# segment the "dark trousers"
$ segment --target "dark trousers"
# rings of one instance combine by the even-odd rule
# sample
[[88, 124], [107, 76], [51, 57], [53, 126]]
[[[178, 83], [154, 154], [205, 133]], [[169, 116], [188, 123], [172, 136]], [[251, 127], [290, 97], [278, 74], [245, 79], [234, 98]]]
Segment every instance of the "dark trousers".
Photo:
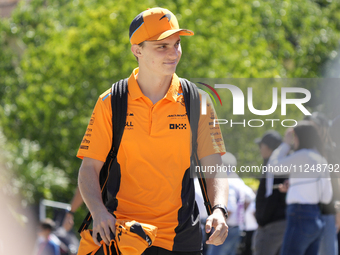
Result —
[[253, 235], [255, 231], [244, 231], [244, 235], [241, 242], [240, 247], [241, 245], [241, 255], [252, 255], [252, 243]]
[[317, 255], [319, 251], [319, 247], [321, 238], [323, 231], [324, 222], [321, 216], [320, 210], [317, 204], [288, 204], [286, 210], [287, 224], [284, 237], [282, 246], [281, 255]]
[[144, 251], [143, 255], [202, 255], [202, 253], [201, 251], [197, 252], [179, 252], [166, 250], [162, 248], [158, 247], [156, 247], [152, 246]]

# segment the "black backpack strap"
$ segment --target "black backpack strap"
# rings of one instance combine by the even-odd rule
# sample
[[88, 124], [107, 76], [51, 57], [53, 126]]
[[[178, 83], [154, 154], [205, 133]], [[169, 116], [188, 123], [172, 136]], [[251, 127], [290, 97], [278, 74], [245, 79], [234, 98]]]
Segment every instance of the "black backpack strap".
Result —
[[[191, 163], [191, 167], [200, 166], [200, 163], [197, 152], [197, 146], [198, 148], [197, 140], [198, 126], [200, 115], [200, 99], [197, 87], [194, 83], [180, 77], [180, 82], [182, 87], [184, 100], [192, 134], [192, 148]], [[198, 174], [198, 178], [204, 200], [205, 206], [209, 216], [212, 212], [211, 204], [209, 200], [206, 185], [206, 181], [203, 173], [199, 171]]]
[[118, 151], [123, 134], [125, 128], [127, 111], [128, 97], [128, 79], [123, 79], [125, 80], [121, 80], [113, 85], [111, 90], [112, 95], [111, 99], [112, 113], [113, 136], [113, 140], [112, 144], [114, 148], [113, 153], [116, 158]]
[[[120, 144], [123, 133], [125, 128], [126, 120], [127, 109], [128, 87], [128, 78], [119, 81], [113, 84], [111, 90], [111, 97], [112, 119], [112, 129], [113, 127], [112, 145], [105, 162], [100, 172], [99, 179], [100, 185], [102, 192], [102, 197], [104, 204], [106, 201], [106, 186], [107, 180], [109, 176], [109, 167], [111, 164], [112, 160], [116, 158]], [[88, 228], [92, 221], [92, 216], [89, 211], [78, 231], [80, 233], [84, 230]]]

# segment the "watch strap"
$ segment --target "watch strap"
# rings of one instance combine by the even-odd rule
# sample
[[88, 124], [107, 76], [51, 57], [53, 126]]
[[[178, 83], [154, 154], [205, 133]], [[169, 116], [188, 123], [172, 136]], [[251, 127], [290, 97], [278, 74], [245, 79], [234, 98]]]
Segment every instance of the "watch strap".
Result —
[[221, 209], [227, 219], [228, 217], [228, 211], [226, 206], [222, 204], [217, 204], [212, 208], [212, 212], [216, 209]]

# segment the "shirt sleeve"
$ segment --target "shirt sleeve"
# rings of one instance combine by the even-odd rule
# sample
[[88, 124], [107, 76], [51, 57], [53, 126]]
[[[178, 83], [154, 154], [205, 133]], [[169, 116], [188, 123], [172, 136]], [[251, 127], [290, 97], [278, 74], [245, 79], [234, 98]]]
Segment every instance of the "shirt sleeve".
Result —
[[[198, 128], [198, 151], [197, 149], [199, 159], [214, 154], [218, 153], [223, 155], [226, 151], [222, 134], [220, 128], [218, 124], [214, 125], [214, 119], [218, 119], [216, 113], [209, 96], [207, 96], [207, 115], [200, 115], [200, 118]], [[200, 94], [206, 93], [199, 90]]]
[[111, 98], [110, 94], [105, 93], [100, 96], [96, 104], [84, 136], [78, 151], [77, 156], [82, 159], [85, 157], [91, 158], [105, 162], [107, 156], [111, 148], [113, 131], [112, 130], [112, 117], [111, 102]]
[[[269, 160], [268, 165], [268, 172], [272, 172], [276, 175], [283, 175], [288, 173], [290, 174], [290, 178], [295, 177], [295, 179], [300, 181], [290, 180], [290, 188], [296, 188], [303, 184], [305, 189], [303, 192], [300, 187], [298, 191], [306, 193], [307, 192], [308, 185], [314, 184], [314, 186], [309, 186], [309, 187], [321, 189], [321, 192], [316, 195], [317, 202], [328, 203], [331, 201], [332, 195], [332, 189], [330, 176], [327, 168], [321, 168], [327, 165], [327, 160], [320, 155], [315, 156], [315, 152], [309, 149], [305, 150], [301, 150], [297, 151], [292, 154], [287, 156], [290, 149], [289, 145], [283, 142], [272, 154]], [[294, 190], [295, 194], [293, 195], [298, 196], [298, 192]], [[276, 170], [274, 169], [275, 165], [276, 166], [280, 167]]]

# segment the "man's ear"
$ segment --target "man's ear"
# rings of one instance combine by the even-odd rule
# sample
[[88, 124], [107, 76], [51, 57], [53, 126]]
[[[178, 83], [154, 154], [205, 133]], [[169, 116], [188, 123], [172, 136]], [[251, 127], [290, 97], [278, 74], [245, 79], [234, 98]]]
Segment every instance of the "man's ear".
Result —
[[141, 52], [140, 48], [142, 47], [138, 46], [140, 45], [134, 44], [131, 46], [131, 50], [132, 52], [135, 56], [135, 57], [139, 58], [141, 56]]

